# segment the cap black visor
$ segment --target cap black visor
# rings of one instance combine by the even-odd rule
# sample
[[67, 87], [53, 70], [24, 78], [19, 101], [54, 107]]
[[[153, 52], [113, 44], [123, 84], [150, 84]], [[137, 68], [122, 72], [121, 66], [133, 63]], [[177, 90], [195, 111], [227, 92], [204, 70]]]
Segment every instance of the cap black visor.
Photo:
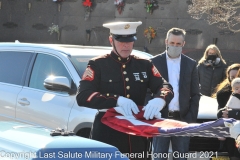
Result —
[[132, 42], [137, 40], [136, 34], [131, 34], [133, 35], [112, 35], [114, 39], [120, 42]]

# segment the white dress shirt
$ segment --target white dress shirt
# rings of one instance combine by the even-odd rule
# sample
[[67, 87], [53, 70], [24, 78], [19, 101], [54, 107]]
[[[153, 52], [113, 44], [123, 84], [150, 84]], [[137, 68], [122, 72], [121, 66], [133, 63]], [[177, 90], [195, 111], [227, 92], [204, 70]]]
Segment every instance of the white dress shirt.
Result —
[[166, 54], [166, 58], [168, 71], [168, 82], [172, 85], [174, 93], [174, 97], [173, 98], [169, 104], [168, 109], [169, 107], [169, 111], [178, 111], [180, 110], [179, 101], [179, 85], [180, 71], [181, 57], [181, 53], [180, 56], [177, 58], [172, 59], [167, 55], [169, 54]]

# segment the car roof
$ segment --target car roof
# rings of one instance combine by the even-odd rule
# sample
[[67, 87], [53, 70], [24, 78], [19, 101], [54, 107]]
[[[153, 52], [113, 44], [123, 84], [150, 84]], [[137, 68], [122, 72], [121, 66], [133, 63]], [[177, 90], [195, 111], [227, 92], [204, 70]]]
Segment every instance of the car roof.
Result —
[[[1, 159], [14, 159], [23, 160], [27, 159], [31, 160], [50, 159], [65, 159], [76, 158], [85, 160], [90, 158], [95, 159], [102, 159], [101, 155], [105, 155], [104, 159], [119, 160], [129, 160], [126, 156], [120, 154], [120, 151], [115, 147], [111, 145], [101, 142], [94, 140], [76, 136], [50, 136], [50, 130], [39, 126], [34, 126], [17, 122], [11, 121], [0, 121], [0, 151], [4, 151], [2, 153]], [[8, 153], [14, 153], [10, 155]]]
[[[56, 50], [69, 55], [70, 56], [79, 56], [77, 55], [86, 56], [97, 56], [110, 53], [112, 49], [112, 47], [98, 46], [86, 46], [80, 45], [62, 44], [47, 44], [29, 43], [21, 43], [5, 42], [1, 42], [0, 44], [0, 48], [3, 47], [7, 47], [11, 48], [18, 47], [26, 47], [39, 48]], [[148, 59], [153, 56], [152, 55], [145, 52], [140, 51], [136, 50], [134, 50], [133, 49], [132, 54], [140, 57]]]
[[4, 149], [4, 143], [7, 147], [8, 146], [9, 151], [11, 147], [14, 151], [17, 147], [18, 145], [19, 149], [21, 149], [28, 148], [26, 149], [38, 150], [44, 148], [113, 148], [113, 146], [100, 142], [81, 137], [75, 136], [50, 136], [51, 130], [45, 128], [40, 126], [34, 126], [17, 122], [9, 121], [0, 121], [0, 140], [1, 144], [0, 145], [0, 149]]

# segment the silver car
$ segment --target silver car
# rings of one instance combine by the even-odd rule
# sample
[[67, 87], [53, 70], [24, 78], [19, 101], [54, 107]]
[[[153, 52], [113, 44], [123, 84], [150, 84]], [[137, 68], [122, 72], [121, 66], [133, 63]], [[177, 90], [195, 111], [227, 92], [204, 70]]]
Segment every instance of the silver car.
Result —
[[[79, 82], [89, 60], [94, 57], [111, 52], [111, 47], [99, 47], [85, 46], [67, 45], [45, 44], [12, 43], [0, 43], [0, 120], [14, 120], [20, 122], [47, 127], [51, 129], [54, 129], [58, 127], [68, 130], [73, 130], [78, 136], [88, 137], [90, 129], [92, 125], [97, 110], [79, 106], [76, 102], [76, 93]], [[151, 55], [141, 51], [133, 50], [133, 54], [143, 58], [149, 58]]]
[[98, 159], [105, 160], [129, 160], [125, 155], [120, 152], [117, 148], [111, 145], [97, 141], [85, 138], [72, 135], [72, 133], [61, 130], [57, 130], [51, 131], [48, 129], [41, 127], [33, 126], [17, 122], [12, 122], [0, 121], [0, 159], [3, 160], [80, 160]]

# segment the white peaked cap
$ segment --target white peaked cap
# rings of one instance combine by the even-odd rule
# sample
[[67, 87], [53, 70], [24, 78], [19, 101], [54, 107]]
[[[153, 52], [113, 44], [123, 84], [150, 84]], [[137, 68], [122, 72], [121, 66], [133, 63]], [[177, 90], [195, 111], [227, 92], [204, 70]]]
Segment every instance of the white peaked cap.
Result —
[[136, 22], [115, 22], [102, 24], [104, 25], [102, 26], [110, 29], [110, 33], [117, 35], [127, 35], [136, 34], [136, 29], [138, 26], [142, 24], [142, 22], [140, 21]]

